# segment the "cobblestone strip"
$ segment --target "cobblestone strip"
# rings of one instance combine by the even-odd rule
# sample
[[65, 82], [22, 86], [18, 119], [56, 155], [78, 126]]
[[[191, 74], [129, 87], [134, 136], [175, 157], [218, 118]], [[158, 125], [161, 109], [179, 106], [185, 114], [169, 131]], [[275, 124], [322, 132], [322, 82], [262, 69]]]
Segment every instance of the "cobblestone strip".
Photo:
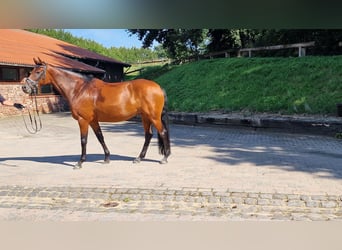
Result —
[[224, 192], [211, 189], [190, 188], [172, 189], [101, 188], [67, 187], [45, 187], [1, 186], [0, 191], [0, 208], [32, 209], [78, 211], [102, 213], [111, 212], [131, 214], [137, 213], [142, 214], [152, 214], [186, 216], [209, 216], [222, 219], [265, 220], [342, 220], [342, 195], [301, 195], [297, 194], [232, 192], [228, 190]]

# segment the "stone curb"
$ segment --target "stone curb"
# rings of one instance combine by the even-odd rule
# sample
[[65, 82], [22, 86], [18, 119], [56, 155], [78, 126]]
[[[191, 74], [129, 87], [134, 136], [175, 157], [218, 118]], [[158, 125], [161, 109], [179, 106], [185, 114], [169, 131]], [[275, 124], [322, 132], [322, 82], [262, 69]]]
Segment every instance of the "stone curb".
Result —
[[161, 189], [115, 188], [59, 187], [36, 187], [14, 186], [1, 186], [0, 191], [0, 208], [40, 209], [57, 210], [65, 210], [99, 212], [114, 211], [120, 213], [138, 213], [188, 215], [202, 215], [218, 217], [253, 218], [258, 218], [282, 220], [342, 220], [342, 196], [330, 195], [302, 195], [296, 194], [233, 192], [228, 190], [224, 192], [211, 189], [192, 188], [172, 189], [167, 188]]
[[302, 133], [317, 134], [331, 136], [335, 136], [340, 133], [342, 133], [342, 117], [330, 117], [288, 116], [266, 115], [247, 115], [231, 113], [232, 114], [210, 113], [196, 113], [174, 112], [169, 112], [169, 118], [170, 122], [177, 124], [193, 125], [212, 126], [237, 127], [257, 129], [266, 129], [274, 131], [296, 133]]

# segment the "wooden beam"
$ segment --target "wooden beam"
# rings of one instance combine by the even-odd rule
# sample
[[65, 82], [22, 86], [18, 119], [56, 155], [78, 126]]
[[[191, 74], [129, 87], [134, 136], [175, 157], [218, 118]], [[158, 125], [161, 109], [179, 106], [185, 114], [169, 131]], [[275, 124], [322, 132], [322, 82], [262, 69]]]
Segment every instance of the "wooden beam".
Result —
[[264, 50], [277, 50], [281, 49], [296, 48], [302, 47], [302, 48], [306, 47], [310, 47], [315, 45], [315, 42], [308, 42], [306, 43], [300, 43], [284, 45], [265, 46], [264, 47], [246, 48], [240, 49], [241, 52], [257, 51]]

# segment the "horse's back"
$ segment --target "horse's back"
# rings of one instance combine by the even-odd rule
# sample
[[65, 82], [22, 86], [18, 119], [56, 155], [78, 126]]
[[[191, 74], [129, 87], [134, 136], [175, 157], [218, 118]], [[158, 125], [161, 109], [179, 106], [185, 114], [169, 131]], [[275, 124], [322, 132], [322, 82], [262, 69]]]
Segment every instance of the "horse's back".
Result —
[[102, 81], [98, 81], [96, 85], [97, 88], [101, 89], [105, 89], [106, 92], [117, 92], [119, 93], [127, 91], [135, 91], [143, 93], [143, 92], [150, 91], [159, 92], [163, 92], [159, 84], [151, 80], [143, 79], [134, 79], [134, 80], [119, 82], [109, 84]]
[[152, 115], [153, 117], [160, 116], [164, 105], [164, 93], [160, 86], [156, 82], [145, 79], [138, 79], [134, 80], [110, 84], [98, 83], [101, 87], [95, 103], [95, 110], [100, 121], [119, 121], [128, 119], [138, 114]]
[[133, 85], [134, 85], [134, 88], [136, 88], [140, 90], [140, 91], [147, 90], [154, 90], [158, 91], [162, 89], [161, 88], [160, 85], [155, 82], [151, 80], [143, 79], [136, 79], [129, 82]]

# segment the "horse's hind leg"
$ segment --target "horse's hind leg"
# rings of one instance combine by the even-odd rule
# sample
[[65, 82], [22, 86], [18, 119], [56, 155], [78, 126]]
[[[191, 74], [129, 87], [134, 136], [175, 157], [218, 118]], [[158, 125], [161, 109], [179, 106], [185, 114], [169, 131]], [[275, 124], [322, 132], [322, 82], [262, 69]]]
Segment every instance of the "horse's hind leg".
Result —
[[167, 159], [170, 155], [171, 153], [170, 148], [170, 144], [168, 132], [165, 128], [161, 131], [163, 132], [158, 132], [158, 144], [159, 146], [160, 154], [164, 155], [163, 159], [160, 162], [160, 164], [164, 164], [167, 163]]
[[90, 124], [98, 140], [103, 148], [105, 156], [104, 163], [109, 163], [110, 161], [110, 153], [104, 141], [104, 137], [103, 136], [102, 131], [98, 122], [96, 121], [94, 121]]
[[170, 146], [170, 141], [169, 137], [168, 124], [167, 124], [161, 120], [157, 121], [153, 121], [153, 123], [158, 132], [158, 142], [159, 150], [160, 154], [164, 155], [163, 159], [159, 162], [162, 164], [163, 164], [167, 163], [167, 159], [171, 153]]
[[145, 119], [142, 115], [142, 120], [144, 128], [145, 134], [145, 141], [141, 152], [137, 158], [132, 162], [137, 163], [138, 163], [142, 160], [140, 159], [144, 159], [148, 148], [152, 137], [153, 136], [152, 131], [151, 123], [146, 117]]

